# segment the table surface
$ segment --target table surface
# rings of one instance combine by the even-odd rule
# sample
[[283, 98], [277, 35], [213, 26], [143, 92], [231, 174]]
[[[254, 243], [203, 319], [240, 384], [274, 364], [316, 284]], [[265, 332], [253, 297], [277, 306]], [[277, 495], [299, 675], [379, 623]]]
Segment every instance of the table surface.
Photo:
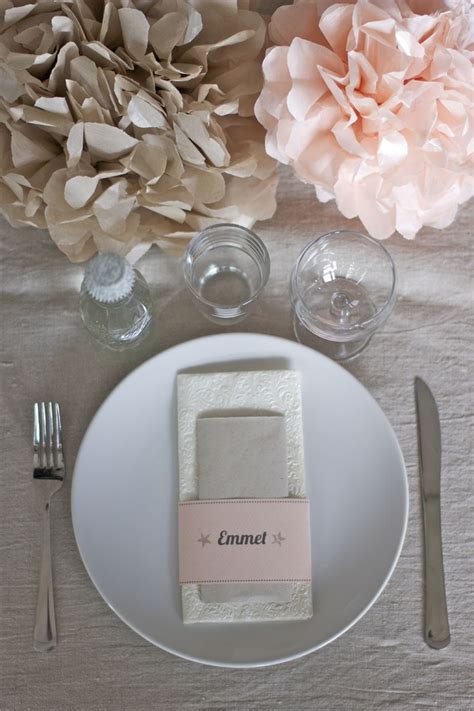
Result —
[[[443, 231], [424, 229], [413, 243], [396, 236], [385, 243], [397, 263], [400, 293], [394, 313], [363, 355], [347, 368], [373, 393], [391, 421], [404, 453], [409, 478], [410, 512], [406, 542], [393, 577], [375, 605], [355, 627], [327, 647], [295, 662], [258, 670], [225, 670], [201, 666], [169, 655], [140, 638], [114, 615], [94, 588], [82, 564], [74, 540], [70, 510], [71, 475], [80, 441], [96, 409], [119, 381], [146, 358], [180, 342], [221, 330], [199, 316], [183, 284], [179, 261], [153, 248], [138, 264], [152, 288], [155, 301], [154, 332], [139, 350], [118, 354], [101, 351], [90, 340], [80, 321], [77, 296], [83, 267], [69, 263], [45, 233], [29, 229], [15, 230], [0, 219], [1, 288], [0, 407], [2, 439], [0, 513], [0, 705], [1, 711], [88, 709], [226, 709], [344, 709], [386, 709], [431, 708], [468, 710], [474, 703], [472, 667], [474, 629], [472, 417], [473, 361], [472, 205], [464, 207], [451, 227]], [[422, 638], [423, 597], [422, 542], [413, 381], [418, 374], [430, 384], [439, 406], [443, 439], [442, 505], [445, 564], [452, 642], [444, 651], [428, 649]], [[273, 219], [256, 227], [270, 249], [272, 276], [257, 309], [238, 329], [293, 338], [287, 290], [289, 271], [302, 247], [314, 236], [345, 225], [360, 230], [360, 222], [342, 219], [333, 203], [318, 204], [312, 190], [283, 171], [279, 191], [279, 208]], [[52, 507], [55, 580], [59, 647], [48, 656], [31, 650], [38, 578], [40, 509], [31, 477], [32, 402], [43, 399], [58, 399], [62, 407], [68, 476]]]

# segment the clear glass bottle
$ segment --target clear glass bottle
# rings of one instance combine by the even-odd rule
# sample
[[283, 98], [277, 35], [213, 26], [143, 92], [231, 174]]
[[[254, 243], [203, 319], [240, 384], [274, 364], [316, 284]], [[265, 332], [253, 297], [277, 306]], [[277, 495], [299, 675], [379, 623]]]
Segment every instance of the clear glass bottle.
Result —
[[142, 340], [148, 332], [151, 321], [151, 296], [149, 288], [143, 276], [124, 258], [115, 254], [99, 254], [87, 263], [80, 293], [80, 313], [85, 326], [98, 341], [112, 349], [121, 350]]

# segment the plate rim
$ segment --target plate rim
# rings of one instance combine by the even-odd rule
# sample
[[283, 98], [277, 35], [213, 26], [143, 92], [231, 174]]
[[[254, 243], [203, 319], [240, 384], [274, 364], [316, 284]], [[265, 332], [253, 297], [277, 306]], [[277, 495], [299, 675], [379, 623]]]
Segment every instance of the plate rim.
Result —
[[[318, 651], [336, 640], [357, 624], [375, 604], [388, 584], [398, 563], [406, 536], [409, 514], [409, 488], [407, 470], [401, 446], [389, 419], [371, 392], [351, 373], [338, 363], [321, 353], [301, 343], [277, 336], [252, 332], [232, 332], [206, 335], [181, 342], [154, 354], [129, 372], [110, 390], [95, 412], [84, 433], [79, 446], [73, 468], [70, 498], [72, 524], [76, 545], [83, 565], [92, 583], [106, 604], [123, 623], [148, 642], [168, 653], [185, 660], [217, 668], [233, 668], [244, 669], [269, 667], [293, 661]], [[76, 474], [82, 451], [98, 417], [116, 391], [124, 385], [127, 380], [165, 354], [194, 344], [219, 340], [238, 340], [242, 338], [258, 338], [273, 342], [288, 344], [302, 349], [340, 369], [363, 389], [386, 423], [401, 466], [404, 500], [403, 521], [401, 533], [394, 558], [378, 590], [356, 617], [335, 634], [327, 639], [303, 650], [273, 659], [254, 662], [231, 661], [223, 662], [218, 660], [192, 655], [160, 642], [138, 628], [118, 611], [110, 601], [91, 571], [83, 555], [76, 530], [76, 516], [75, 493], [77, 485], [77, 478]]]

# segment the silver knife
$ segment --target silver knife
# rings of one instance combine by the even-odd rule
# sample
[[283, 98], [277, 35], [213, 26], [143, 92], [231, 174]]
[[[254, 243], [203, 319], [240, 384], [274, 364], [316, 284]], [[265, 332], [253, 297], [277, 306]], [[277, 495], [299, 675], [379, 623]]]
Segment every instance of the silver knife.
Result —
[[417, 416], [419, 457], [424, 533], [425, 561], [425, 626], [424, 635], [425, 641], [431, 648], [440, 649], [449, 644], [450, 638], [444, 576], [441, 530], [440, 491], [441, 456], [441, 434], [438, 410], [434, 397], [425, 382], [421, 378], [415, 377], [415, 393]]

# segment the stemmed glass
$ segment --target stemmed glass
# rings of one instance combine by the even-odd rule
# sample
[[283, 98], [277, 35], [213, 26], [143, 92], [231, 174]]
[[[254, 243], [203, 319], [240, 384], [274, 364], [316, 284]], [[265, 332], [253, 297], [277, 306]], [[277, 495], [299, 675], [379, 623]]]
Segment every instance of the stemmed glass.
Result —
[[291, 274], [290, 293], [294, 316], [295, 335], [300, 342], [314, 348], [339, 361], [346, 361], [360, 354], [367, 346], [373, 334], [385, 321], [393, 308], [396, 297], [396, 272], [394, 263], [388, 251], [380, 242], [366, 235], [357, 232], [340, 230], [323, 235], [306, 246], [299, 258]]

